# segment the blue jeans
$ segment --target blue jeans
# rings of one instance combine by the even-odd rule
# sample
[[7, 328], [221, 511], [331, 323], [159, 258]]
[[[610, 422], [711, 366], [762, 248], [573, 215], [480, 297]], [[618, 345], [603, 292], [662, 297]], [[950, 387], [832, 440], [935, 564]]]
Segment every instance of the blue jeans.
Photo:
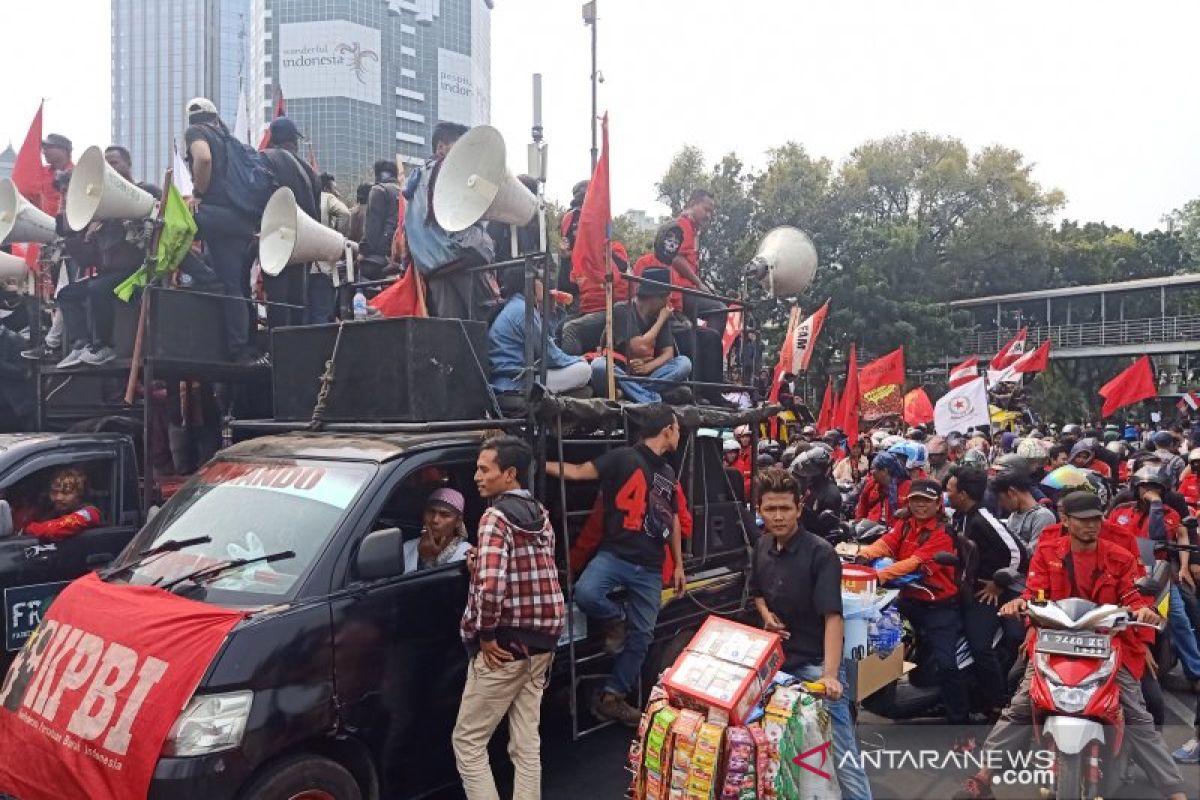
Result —
[[[661, 570], [635, 564], [602, 549], [587, 565], [575, 586], [574, 601], [588, 616], [605, 623], [626, 618], [626, 635], [623, 649], [616, 657], [613, 670], [603, 690], [624, 697], [635, 687], [656, 624], [661, 600], [662, 582]], [[626, 609], [608, 597], [609, 592], [624, 587], [628, 596]]]
[[307, 296], [304, 313], [304, 325], [333, 323], [335, 319], [337, 293], [330, 276], [316, 271], [308, 276]]
[[[832, 722], [833, 753], [838, 781], [844, 800], [872, 800], [871, 788], [860, 758], [856, 739], [855, 726], [851, 714], [846, 675], [846, 666], [844, 661], [839, 668], [838, 679], [846, 689], [841, 698], [835, 701], [824, 701]], [[824, 666], [820, 664], [808, 664], [792, 670], [794, 676], [806, 681], [815, 681], [821, 677]]]
[[1190, 680], [1200, 679], [1200, 647], [1197, 643], [1197, 638], [1185, 610], [1183, 598], [1178, 584], [1171, 583], [1167, 623], [1172, 637], [1172, 643], [1186, 677]]
[[[664, 388], [664, 384], [678, 383], [687, 379], [691, 371], [691, 361], [686, 356], [678, 355], [667, 361], [647, 377], [654, 379], [655, 383], [645, 383], [628, 380], [621, 380], [629, 374], [622, 366], [616, 365], [614, 369], [618, 386], [628, 399], [640, 403], [652, 403], [661, 401], [661, 397], [654, 389]], [[598, 358], [592, 362], [592, 386], [597, 396], [605, 396], [607, 389], [607, 358]]]

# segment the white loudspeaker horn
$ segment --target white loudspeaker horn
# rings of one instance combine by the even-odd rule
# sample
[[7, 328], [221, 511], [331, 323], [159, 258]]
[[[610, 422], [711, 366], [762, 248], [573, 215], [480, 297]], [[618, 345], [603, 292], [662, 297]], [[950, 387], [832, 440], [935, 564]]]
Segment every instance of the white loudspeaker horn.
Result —
[[17, 256], [6, 253], [0, 252], [0, 282], [9, 281], [23, 281], [26, 277], [28, 273], [28, 268], [24, 259]]
[[799, 229], [788, 226], [781, 226], [773, 229], [765, 235], [754, 258], [747, 267], [773, 297], [783, 297], [801, 294], [810, 286], [816, 274], [818, 263], [817, 253], [811, 239]]
[[471, 129], [453, 145], [440, 167], [433, 193], [433, 210], [438, 223], [448, 232], [461, 232], [482, 219], [520, 226], [528, 224], [537, 213], [539, 200], [507, 169], [505, 143], [499, 131], [491, 126], [482, 125]]
[[0, 179], [0, 243], [51, 243], [58, 238], [53, 217], [41, 211], [22, 196], [10, 178]]
[[72, 172], [65, 202], [65, 214], [68, 227], [79, 232], [95, 221], [124, 220], [140, 220], [154, 215], [155, 200], [153, 196], [126, 180], [106, 162], [102, 148], [93, 145], [83, 153]]
[[342, 234], [312, 218], [299, 208], [292, 190], [283, 186], [271, 196], [263, 212], [259, 237], [259, 259], [261, 268], [266, 275], [278, 276], [288, 264], [318, 261], [336, 261], [342, 258], [348, 241]]

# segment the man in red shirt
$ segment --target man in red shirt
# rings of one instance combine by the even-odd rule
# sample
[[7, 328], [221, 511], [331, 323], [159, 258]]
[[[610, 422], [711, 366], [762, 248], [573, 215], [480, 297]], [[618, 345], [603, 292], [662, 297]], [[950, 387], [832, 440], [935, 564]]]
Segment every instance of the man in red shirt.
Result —
[[40, 184], [26, 199], [48, 214], [57, 215], [60, 209], [62, 198], [62, 186], [74, 165], [72, 161], [72, 141], [61, 134], [51, 133], [42, 141], [42, 155], [46, 162]]
[[970, 718], [965, 678], [957, 666], [957, 643], [963, 632], [961, 610], [955, 568], [937, 564], [933, 557], [940, 552], [957, 554], [955, 542], [948, 529], [941, 505], [942, 488], [935, 480], [923, 479], [912, 482], [907, 495], [908, 517], [895, 523], [891, 530], [875, 543], [857, 549], [855, 545], [840, 545], [838, 549], [868, 560], [883, 557], [895, 559], [892, 565], [878, 571], [879, 582], [885, 582], [920, 570], [922, 587], [908, 586], [902, 589], [898, 608], [910, 621], [924, 645], [929, 648], [937, 671], [942, 701], [948, 723], [966, 725]]
[[[1158, 625], [1161, 621], [1133, 585], [1142, 572], [1136, 558], [1123, 549], [1100, 538], [1103, 508], [1098, 496], [1081, 490], [1064, 496], [1062, 503], [1068, 536], [1037, 549], [1031, 562], [1024, 595], [1005, 604], [999, 612], [1005, 616], [1019, 616], [1039, 594], [1052, 601], [1078, 596], [1099, 604], [1125, 605], [1139, 622]], [[1144, 648], [1134, 635], [1134, 629], [1126, 629], [1114, 643], [1121, 657], [1117, 678], [1125, 724], [1125, 736], [1152, 783], [1162, 795], [1173, 800], [1184, 800], [1185, 783], [1147, 709], [1139, 681], [1145, 666]], [[1030, 687], [1035, 664], [1031, 657], [1020, 686], [982, 747], [985, 751], [1017, 749], [1028, 744], [1033, 733]], [[990, 770], [984, 769], [968, 780], [955, 798], [993, 798]]]
[[[855, 514], [855, 519], [869, 519], [890, 525], [896, 520], [899, 510], [905, 508], [911, 483], [907, 471], [895, 456], [889, 453], [878, 453], [871, 463], [871, 471], [860, 494]], [[895, 490], [894, 499], [892, 494], [893, 485]]]
[[[700, 279], [698, 260], [698, 236], [715, 214], [715, 200], [710, 191], [696, 188], [691, 194], [679, 217], [660, 228], [655, 237], [653, 254], [646, 254], [634, 264], [634, 271], [639, 277], [647, 267], [664, 266], [671, 270], [671, 284], [713, 293], [712, 289]], [[702, 319], [707, 327], [723, 334], [726, 323], [726, 307], [721, 301], [674, 292], [670, 299], [672, 308], [683, 313], [694, 321]]]
[[50, 511], [39, 513], [35, 508], [19, 515], [14, 528], [26, 535], [53, 542], [63, 541], [89, 528], [99, 526], [101, 519], [100, 511], [94, 506], [85, 503], [84, 498], [87, 491], [87, 479], [83, 471], [75, 467], [66, 467], [57, 471], [51, 479], [48, 492]]

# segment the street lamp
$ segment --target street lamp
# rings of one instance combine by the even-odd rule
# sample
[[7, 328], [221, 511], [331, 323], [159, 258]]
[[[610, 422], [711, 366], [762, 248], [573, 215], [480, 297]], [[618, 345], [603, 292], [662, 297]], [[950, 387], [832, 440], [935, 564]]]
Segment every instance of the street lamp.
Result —
[[592, 139], [591, 154], [591, 166], [594, 173], [598, 159], [597, 119], [598, 115], [597, 102], [597, 87], [599, 76], [597, 68], [597, 27], [596, 0], [590, 0], [582, 5], [582, 15], [585, 25], [590, 27], [591, 31], [591, 93], [592, 97], [591, 116], [591, 135]]

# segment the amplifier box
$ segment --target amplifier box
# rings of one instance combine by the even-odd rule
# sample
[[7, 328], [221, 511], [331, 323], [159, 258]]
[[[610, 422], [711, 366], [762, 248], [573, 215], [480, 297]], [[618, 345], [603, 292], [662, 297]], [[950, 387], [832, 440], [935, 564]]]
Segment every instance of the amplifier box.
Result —
[[[418, 422], [484, 418], [491, 407], [486, 382], [487, 358], [487, 328], [484, 322], [431, 318], [404, 317], [345, 322], [337, 355], [334, 376], [323, 419], [332, 422]], [[332, 356], [338, 334], [337, 324], [276, 328], [272, 334], [274, 417], [281, 421], [305, 421], [311, 418], [327, 363]]]

